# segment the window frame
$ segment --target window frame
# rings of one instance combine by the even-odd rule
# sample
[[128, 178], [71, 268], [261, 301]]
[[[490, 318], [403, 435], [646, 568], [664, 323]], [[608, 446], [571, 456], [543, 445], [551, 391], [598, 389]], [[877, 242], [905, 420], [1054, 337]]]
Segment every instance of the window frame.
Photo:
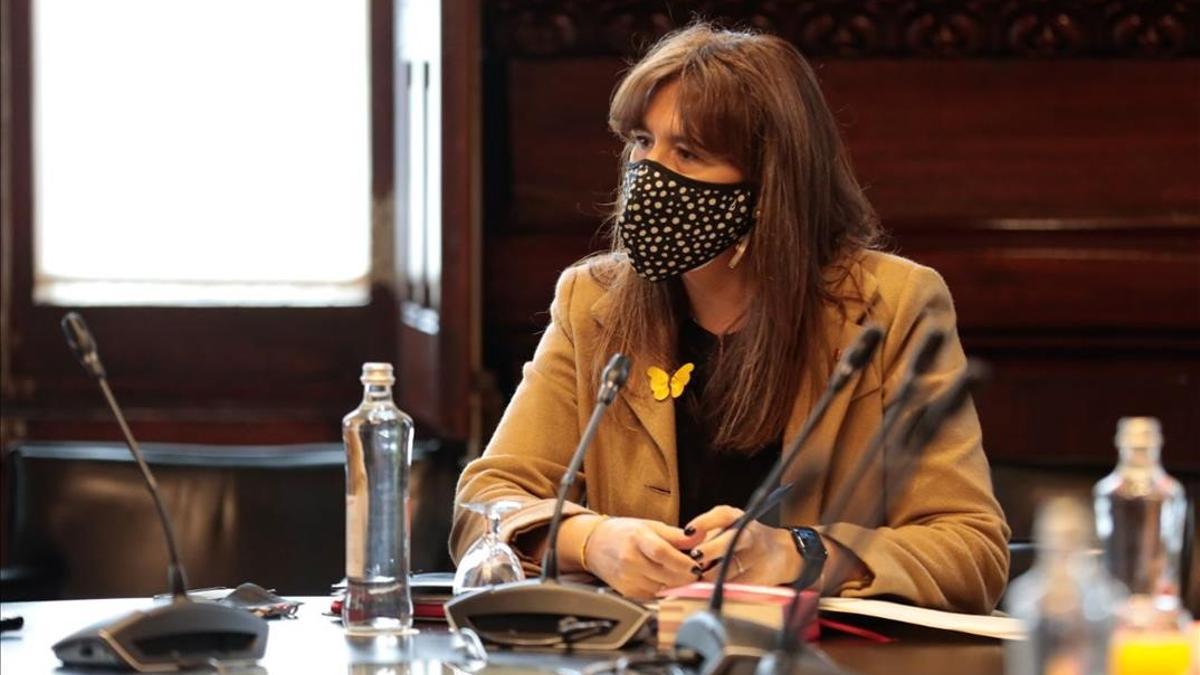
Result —
[[[407, 301], [395, 280], [405, 278], [390, 250], [373, 253], [373, 278], [367, 305], [334, 307], [88, 307], [82, 311], [96, 337], [113, 388], [140, 440], [257, 443], [337, 440], [341, 416], [356, 405], [362, 392], [358, 377], [362, 362], [376, 360], [398, 363], [398, 403], [413, 413], [425, 435], [465, 441], [474, 429], [471, 384], [479, 362], [477, 304], [477, 170], [473, 170], [477, 112], [467, 108], [476, 102], [472, 61], [478, 53], [478, 9], [475, 2], [445, 2], [442, 33], [456, 36], [443, 47], [444, 124], [443, 249], [441, 317], [437, 334], [414, 330], [405, 323]], [[0, 448], [22, 439], [116, 440], [120, 436], [93, 382], [87, 379], [65, 346], [58, 323], [69, 307], [40, 306], [33, 303], [33, 219], [31, 81], [31, 0], [3, 0], [4, 43], [3, 206], [3, 271], [0, 280], [0, 384], [3, 407]], [[396, 0], [370, 0], [371, 211], [373, 248], [402, 238], [403, 222], [396, 217]]]

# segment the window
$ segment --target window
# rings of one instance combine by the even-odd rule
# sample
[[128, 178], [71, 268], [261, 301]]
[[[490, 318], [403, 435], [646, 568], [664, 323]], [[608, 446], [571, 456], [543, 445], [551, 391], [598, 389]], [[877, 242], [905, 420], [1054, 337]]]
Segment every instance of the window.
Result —
[[64, 345], [59, 323], [68, 307], [80, 308], [98, 341], [114, 388], [140, 440], [254, 444], [336, 440], [341, 418], [361, 394], [357, 377], [365, 361], [391, 361], [398, 367], [397, 402], [418, 420], [422, 434], [463, 441], [477, 428], [478, 334], [478, 112], [479, 17], [477, 6], [404, 0], [1, 0], [0, 85], [5, 112], [0, 118], [0, 242], [0, 449], [15, 439], [120, 439], [105, 406]]
[[368, 3], [337, 0], [41, 0], [33, 5], [33, 86], [34, 300], [45, 305], [357, 305], [368, 301], [371, 253], [371, 182]]

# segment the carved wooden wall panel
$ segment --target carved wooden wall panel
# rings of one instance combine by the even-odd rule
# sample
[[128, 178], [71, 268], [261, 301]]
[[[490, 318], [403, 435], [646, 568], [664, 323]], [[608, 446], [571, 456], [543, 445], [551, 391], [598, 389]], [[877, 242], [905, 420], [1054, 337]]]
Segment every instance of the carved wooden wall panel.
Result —
[[643, 2], [625, 0], [502, 0], [486, 4], [493, 45], [502, 53], [515, 57], [552, 58], [639, 53], [646, 43], [697, 16], [719, 20], [728, 25], [753, 27], [785, 36], [810, 57], [1046, 58], [1051, 57], [1153, 58], [1195, 56], [1200, 47], [1197, 37], [1198, 7], [1190, 1], [1086, 0], [1037, 1], [1023, 0], [766, 0], [752, 1], [718, 0]]

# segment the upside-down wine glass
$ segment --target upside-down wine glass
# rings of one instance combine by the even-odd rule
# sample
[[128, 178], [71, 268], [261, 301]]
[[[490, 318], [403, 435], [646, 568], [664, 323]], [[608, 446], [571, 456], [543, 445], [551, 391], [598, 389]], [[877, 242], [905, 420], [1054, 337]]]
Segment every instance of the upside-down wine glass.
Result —
[[503, 515], [519, 508], [521, 503], [514, 500], [500, 500], [491, 502], [467, 502], [464, 507], [485, 517], [487, 521], [487, 530], [468, 550], [458, 565], [454, 578], [453, 591], [455, 595], [492, 585], [523, 580], [525, 576], [520, 562], [513, 549], [499, 538], [500, 521]]

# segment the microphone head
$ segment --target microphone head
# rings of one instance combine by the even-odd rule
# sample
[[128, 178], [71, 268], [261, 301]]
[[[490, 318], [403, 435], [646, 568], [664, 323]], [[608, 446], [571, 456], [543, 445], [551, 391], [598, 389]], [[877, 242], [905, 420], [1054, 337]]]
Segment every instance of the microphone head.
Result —
[[100, 360], [96, 343], [82, 316], [75, 312], [68, 312], [60, 322], [68, 345], [87, 372], [97, 378], [105, 378], [105, 370]]
[[966, 368], [957, 380], [952, 384], [943, 401], [939, 402], [942, 408], [941, 413], [948, 416], [958, 411], [964, 404], [969, 396], [978, 390], [981, 385], [989, 379], [990, 370], [986, 364], [976, 359], [968, 359]]
[[911, 370], [912, 376], [916, 377], [928, 372], [946, 340], [946, 331], [941, 328], [932, 328], [926, 333], [920, 346], [912, 361]]
[[869, 361], [882, 340], [884, 332], [877, 324], [867, 323], [858, 337], [850, 348], [846, 350], [836, 367], [829, 383], [830, 392], [838, 392], [848, 383], [851, 376], [863, 368]]
[[863, 331], [857, 340], [847, 352], [843, 360], [846, 365], [855, 370], [862, 369], [870, 359], [883, 337], [883, 331], [877, 324], [869, 323], [863, 327]]
[[949, 386], [943, 395], [927, 405], [923, 412], [915, 421], [909, 437], [909, 443], [919, 450], [930, 442], [946, 420], [958, 412], [965, 404], [971, 395], [977, 391], [989, 378], [990, 370], [986, 364], [975, 359], [968, 359], [966, 368]]
[[600, 389], [597, 399], [606, 404], [612, 403], [618, 391], [627, 381], [630, 371], [630, 360], [622, 354], [618, 353], [612, 356], [602, 372]]

